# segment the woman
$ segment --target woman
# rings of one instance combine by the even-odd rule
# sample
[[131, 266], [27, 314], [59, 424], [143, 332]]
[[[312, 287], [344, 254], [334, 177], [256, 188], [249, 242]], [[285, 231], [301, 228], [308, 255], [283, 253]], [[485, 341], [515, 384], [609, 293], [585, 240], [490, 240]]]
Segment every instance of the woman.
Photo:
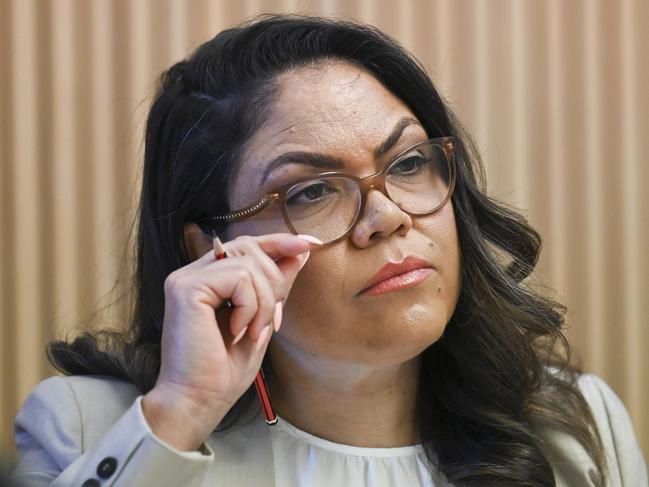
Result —
[[[392, 40], [372, 27], [308, 17], [266, 16], [220, 34], [164, 73], [147, 121], [144, 174], [139, 213], [136, 301], [128, 333], [106, 332], [50, 344], [47, 356], [67, 377], [53, 377], [36, 386], [16, 418], [16, 442], [22, 456], [14, 477], [40, 485], [225, 485], [230, 486], [411, 485], [647, 485], [646, 469], [625, 406], [598, 376], [582, 374], [572, 363], [562, 327], [565, 309], [523, 282], [537, 264], [541, 239], [519, 214], [484, 195], [481, 164], [473, 146], [419, 64]], [[276, 425], [266, 426], [252, 384], [263, 365]], [[213, 235], [221, 238], [227, 259], [215, 258]]]

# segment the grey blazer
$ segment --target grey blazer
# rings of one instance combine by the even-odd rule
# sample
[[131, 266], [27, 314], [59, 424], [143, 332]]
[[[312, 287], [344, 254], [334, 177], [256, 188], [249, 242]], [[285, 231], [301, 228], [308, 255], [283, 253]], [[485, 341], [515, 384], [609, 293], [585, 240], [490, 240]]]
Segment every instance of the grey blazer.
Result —
[[[131, 487], [136, 486], [176, 487], [227, 486], [274, 486], [275, 461], [271, 447], [269, 430], [261, 417], [227, 434], [213, 435], [196, 452], [183, 452], [175, 450], [154, 435], [142, 414], [141, 397], [131, 383], [103, 376], [53, 376], [38, 384], [24, 402], [15, 419], [15, 443], [21, 458], [12, 475], [12, 480], [19, 485], [64, 487], [77, 486], [89, 487], [98, 486]], [[605, 445], [610, 471], [608, 486], [648, 487], [646, 465], [626, 409], [618, 397], [603, 380], [591, 373], [580, 377], [580, 387], [592, 409]], [[554, 444], [556, 455], [551, 458], [558, 486], [597, 486], [593, 463], [578, 442], [565, 433], [547, 433], [547, 439]], [[449, 485], [443, 478], [435, 479], [435, 485]]]

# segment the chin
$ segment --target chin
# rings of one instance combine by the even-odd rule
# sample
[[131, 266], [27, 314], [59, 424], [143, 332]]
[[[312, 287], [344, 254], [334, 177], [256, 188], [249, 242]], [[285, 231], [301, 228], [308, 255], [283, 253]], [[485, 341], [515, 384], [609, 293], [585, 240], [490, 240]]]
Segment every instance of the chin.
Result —
[[363, 357], [363, 362], [375, 365], [393, 365], [409, 361], [420, 355], [429, 347], [439, 340], [445, 330], [445, 324], [428, 323], [416, 326], [406, 325], [397, 330], [393, 329], [389, 332], [379, 333], [365, 339], [359, 346], [357, 357]]

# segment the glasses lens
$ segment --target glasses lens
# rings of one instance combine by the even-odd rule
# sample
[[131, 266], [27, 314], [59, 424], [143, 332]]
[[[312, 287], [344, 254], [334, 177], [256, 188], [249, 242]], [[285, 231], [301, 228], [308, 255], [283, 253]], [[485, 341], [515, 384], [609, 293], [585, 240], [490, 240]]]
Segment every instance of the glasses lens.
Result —
[[345, 234], [354, 220], [360, 208], [361, 200], [360, 188], [351, 180], [338, 177], [318, 178], [294, 185], [287, 193], [285, 206], [290, 221], [298, 233], [313, 235], [326, 243], [334, 240]]
[[435, 143], [427, 143], [415, 147], [391, 164], [386, 173], [386, 189], [391, 199], [403, 210], [412, 214], [426, 214], [437, 208], [448, 196], [450, 185], [450, 168], [448, 159], [445, 152], [441, 146]]
[[[361, 192], [359, 186], [351, 179], [340, 177], [323, 177], [296, 184], [289, 189], [286, 195], [285, 206], [289, 220], [297, 233], [313, 235], [326, 243], [336, 240], [347, 232], [357, 217], [361, 204]], [[429, 142], [416, 146], [390, 164], [385, 173], [385, 188], [389, 196], [402, 210], [414, 215], [430, 213], [442, 204], [448, 196], [450, 190], [451, 176], [450, 164], [444, 149], [437, 142]]]

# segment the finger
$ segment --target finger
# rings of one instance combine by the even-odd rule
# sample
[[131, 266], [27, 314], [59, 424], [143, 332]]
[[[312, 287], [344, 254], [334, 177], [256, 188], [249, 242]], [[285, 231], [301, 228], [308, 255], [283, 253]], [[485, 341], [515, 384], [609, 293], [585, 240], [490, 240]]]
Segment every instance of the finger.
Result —
[[[321, 245], [312, 241], [308, 241], [299, 236], [287, 233], [276, 233], [257, 236], [240, 236], [232, 240], [225, 243], [226, 250], [231, 247], [236, 248], [236, 243], [238, 239], [244, 239], [248, 238], [253, 240], [272, 260], [287, 256], [296, 256]], [[313, 240], [314, 237], [305, 236]]]
[[[306, 236], [309, 240], [297, 236], [289, 233], [276, 233], [257, 236], [250, 236], [244, 235], [223, 243], [227, 256], [237, 255], [241, 255], [241, 252], [237, 250], [240, 246], [241, 240], [252, 239], [270, 259], [274, 261], [283, 257], [296, 256], [321, 245], [313, 242], [314, 237]], [[216, 260], [215, 251], [211, 249], [197, 259], [178, 270], [199, 268]]]
[[276, 302], [285, 300], [287, 292], [287, 283], [284, 275], [277, 265], [259, 246], [253, 239], [247, 239], [241, 242], [240, 250], [247, 256], [254, 258], [256, 267], [264, 273], [274, 293]]
[[254, 370], [258, 370], [261, 366], [263, 358], [273, 335], [272, 331], [272, 327], [269, 327], [267, 332], [261, 342], [252, 340], [247, 334], [236, 346], [230, 348], [229, 352], [236, 363], [245, 364]]
[[[272, 323], [275, 310], [275, 306], [277, 301], [276, 294], [278, 294], [273, 288], [267, 277], [259, 267], [258, 261], [253, 256], [246, 256], [244, 263], [253, 276], [253, 283], [257, 296], [257, 301], [258, 309], [253, 319], [248, 325], [248, 332], [245, 333], [257, 342], [263, 329], [268, 325]], [[236, 302], [234, 308], [236, 313]]]
[[[235, 337], [243, 330], [247, 328], [258, 312], [258, 292], [255, 286], [253, 274], [245, 267], [241, 265], [242, 257], [218, 261], [218, 268], [207, 267], [195, 272], [194, 278], [202, 282], [203, 286], [207, 288], [204, 292], [204, 301], [216, 310], [217, 321], [223, 333], [227, 330]], [[221, 306], [226, 299], [231, 300], [235, 306], [231, 312], [225, 312], [225, 307]]]
[[[275, 294], [265, 274], [259, 269], [257, 260], [254, 256], [244, 255], [230, 258], [216, 262], [211, 266], [207, 266], [201, 269], [202, 279], [210, 284], [221, 299], [221, 302], [229, 298], [235, 306], [230, 317], [230, 331], [235, 338], [247, 327], [247, 332], [255, 341], [258, 337], [260, 332], [272, 320], [275, 309]], [[236, 281], [231, 290], [224, 287], [226, 276], [230, 280], [233, 275]], [[232, 293], [224, 297], [223, 291]], [[254, 293], [254, 300], [250, 293]]]
[[[258, 267], [264, 272], [276, 293], [276, 301], [285, 301], [294, 279], [308, 257], [303, 251], [305, 241], [308, 246], [316, 247], [320, 245], [312, 243], [313, 237], [306, 236], [309, 240], [304, 240], [303, 236], [299, 238], [292, 234], [278, 233], [254, 237], [246, 235], [239, 236], [223, 245], [229, 258], [239, 255], [246, 255], [255, 256], [258, 260]], [[297, 254], [279, 256], [279, 251], [273, 251], [272, 246], [274, 241], [286, 242], [286, 237], [290, 240], [297, 240], [297, 247], [291, 247]], [[207, 253], [204, 260], [210, 265], [214, 262]], [[276, 264], [278, 260], [285, 259], [280, 267]], [[284, 251], [288, 248], [283, 246], [280, 250]], [[307, 247], [306, 254], [310, 251]], [[297, 255], [297, 259], [292, 258]]]

